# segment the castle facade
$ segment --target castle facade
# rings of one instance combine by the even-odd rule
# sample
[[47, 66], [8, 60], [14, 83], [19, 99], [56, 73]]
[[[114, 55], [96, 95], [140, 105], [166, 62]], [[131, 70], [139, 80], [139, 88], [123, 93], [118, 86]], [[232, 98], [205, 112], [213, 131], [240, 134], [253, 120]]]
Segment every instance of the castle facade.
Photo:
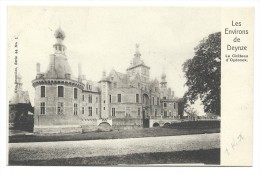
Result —
[[55, 54], [51, 54], [48, 68], [46, 72], [41, 72], [39, 63], [37, 63], [37, 73], [36, 77], [32, 82], [33, 87], [35, 88], [34, 132], [74, 132], [91, 131], [99, 129], [128, 129], [150, 127], [173, 122], [179, 120], [178, 111], [178, 103], [173, 91], [167, 87], [166, 74], [162, 74], [160, 82], [156, 79], [150, 80], [150, 67], [145, 64], [141, 58], [141, 54], [139, 50], [139, 45], [136, 45], [136, 51], [130, 65], [126, 70], [125, 74], [113, 70], [109, 73], [103, 72], [102, 77], [97, 83], [86, 79], [86, 76], [81, 74], [81, 67], [79, 64], [79, 72], [77, 77], [73, 74], [69, 64], [68, 59], [65, 53], [67, 47], [62, 43], [65, 38], [65, 33], [59, 28], [55, 33], [56, 42], [53, 46]]

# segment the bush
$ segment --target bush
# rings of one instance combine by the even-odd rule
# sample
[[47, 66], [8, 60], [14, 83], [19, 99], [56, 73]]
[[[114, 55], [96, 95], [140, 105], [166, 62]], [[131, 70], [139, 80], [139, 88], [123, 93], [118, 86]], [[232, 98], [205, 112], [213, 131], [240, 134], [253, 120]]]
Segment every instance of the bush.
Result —
[[220, 128], [220, 121], [218, 120], [212, 120], [208, 121], [188, 121], [177, 123], [172, 123], [166, 127], [173, 128], [195, 128], [193, 129], [200, 128]]

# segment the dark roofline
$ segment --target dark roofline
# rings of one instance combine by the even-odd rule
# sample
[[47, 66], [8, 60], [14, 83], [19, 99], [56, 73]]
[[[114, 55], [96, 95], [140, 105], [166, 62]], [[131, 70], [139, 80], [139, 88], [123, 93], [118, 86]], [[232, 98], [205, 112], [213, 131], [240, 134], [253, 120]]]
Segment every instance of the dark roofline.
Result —
[[131, 67], [127, 68], [127, 70], [128, 70], [141, 66], [143, 66], [149, 69], [151, 68], [143, 64], [138, 64], [138, 65]]

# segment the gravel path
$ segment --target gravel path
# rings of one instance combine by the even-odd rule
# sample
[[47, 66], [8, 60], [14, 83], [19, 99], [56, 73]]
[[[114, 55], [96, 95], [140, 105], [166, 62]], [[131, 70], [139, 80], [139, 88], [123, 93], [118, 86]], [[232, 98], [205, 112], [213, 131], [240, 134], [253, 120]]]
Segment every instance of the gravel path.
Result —
[[156, 152], [170, 152], [188, 150], [211, 149], [216, 148], [220, 148], [220, 133], [214, 133], [212, 134], [203, 134], [189, 135], [175, 136], [153, 137], [122, 139], [97, 140], [77, 141], [48, 142], [20, 143], [9, 143], [9, 160], [12, 161], [37, 160], [45, 160], [61, 158], [87, 157], [100, 156], [121, 155], [137, 153]]

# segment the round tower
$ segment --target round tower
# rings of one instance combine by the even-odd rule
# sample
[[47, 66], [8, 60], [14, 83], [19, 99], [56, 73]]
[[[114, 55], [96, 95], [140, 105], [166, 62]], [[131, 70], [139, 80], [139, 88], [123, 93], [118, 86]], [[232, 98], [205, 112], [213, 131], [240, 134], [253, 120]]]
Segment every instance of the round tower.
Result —
[[63, 43], [65, 37], [65, 33], [59, 27], [55, 32], [56, 43], [53, 45], [54, 49], [54, 54], [50, 55], [50, 62], [46, 72], [41, 74], [40, 69], [40, 65], [41, 64], [37, 63], [37, 74], [36, 79], [32, 80], [32, 84], [35, 89], [35, 110], [34, 114], [35, 132], [44, 130], [42, 128], [51, 127], [51, 128], [64, 126], [68, 127], [70, 126], [80, 125], [81, 119], [80, 105], [81, 93], [84, 87], [84, 85], [79, 79], [74, 77], [69, 64], [67, 58], [65, 54], [66, 47]]

